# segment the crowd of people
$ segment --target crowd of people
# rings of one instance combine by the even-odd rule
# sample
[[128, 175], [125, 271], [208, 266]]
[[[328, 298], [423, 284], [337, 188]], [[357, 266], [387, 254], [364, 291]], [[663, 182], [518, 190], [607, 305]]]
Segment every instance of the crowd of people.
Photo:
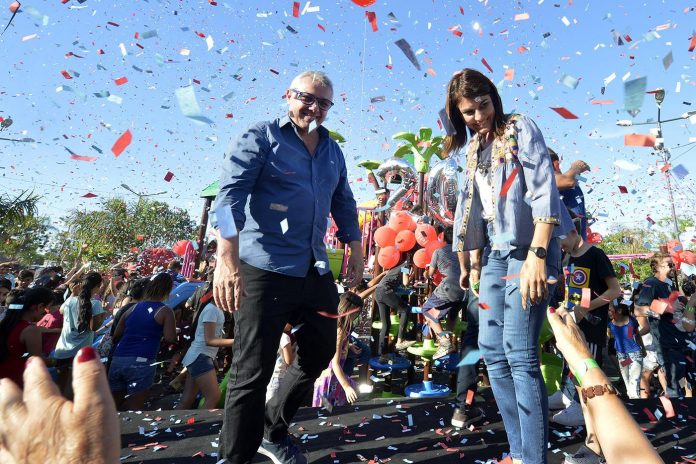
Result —
[[[54, 424], [56, 441], [70, 433], [91, 450], [94, 463], [118, 460], [118, 440], [98, 444], [92, 431], [78, 424], [92, 406], [116, 435], [115, 411], [145, 409], [159, 375], [173, 378], [168, 387], [181, 392], [177, 405], [180, 409], [225, 407], [219, 454], [227, 463], [248, 463], [258, 452], [278, 463], [300, 464], [307, 462], [287, 431], [295, 413], [304, 404], [330, 409], [357, 401], [360, 393], [353, 377], [358, 365], [362, 382], [373, 351], [378, 364], [386, 365], [425, 335], [437, 341], [436, 360], [458, 353], [461, 360], [479, 349], [483, 359], [458, 367], [453, 426], [463, 428], [482, 419], [475, 402], [480, 369], [484, 369], [504, 423], [513, 463], [547, 463], [548, 422], [586, 426], [586, 442], [566, 463], [621, 462], [662, 462], [619, 398], [619, 393], [629, 399], [692, 395], [696, 277], [679, 276], [670, 254], [656, 253], [650, 262], [653, 275], [642, 281], [620, 282], [605, 252], [587, 241], [588, 218], [578, 176], [591, 168], [579, 160], [563, 173], [559, 155], [547, 148], [538, 126], [527, 116], [506, 114], [494, 83], [478, 71], [466, 68], [453, 76], [447, 88], [446, 109], [454, 131], [446, 137], [444, 153], [465, 153], [465, 179], [459, 194], [453, 225], [437, 229], [445, 246], [435, 251], [423, 275], [414, 266], [406, 252], [395, 266], [364, 280], [363, 238], [342, 152], [322, 124], [333, 104], [333, 85], [324, 73], [310, 70], [295, 77], [286, 93], [288, 115], [255, 125], [231, 146], [224, 160], [220, 191], [211, 211], [216, 234], [216, 255], [206, 260], [199, 279], [182, 277], [178, 261], [145, 277], [132, 273], [120, 264], [100, 273], [79, 262], [66, 273], [60, 265], [35, 270], [6, 262], [0, 271], [0, 452], [24, 463], [37, 458], [17, 434], [36, 423], [29, 413], [44, 403], [71, 411], [59, 417], [71, 424]], [[556, 338], [541, 348], [565, 360], [558, 391], [549, 397], [540, 365], [540, 336], [547, 322]], [[342, 282], [336, 282], [329, 268], [324, 236], [329, 213], [338, 227], [337, 236], [350, 250]], [[369, 298], [382, 325], [373, 346], [353, 334], [352, 327]], [[420, 304], [422, 317], [414, 317], [409, 292], [423, 282], [432, 290]], [[615, 389], [602, 370], [614, 362], [625, 384]], [[42, 395], [33, 403], [20, 392], [41, 383]], [[464, 334], [453, 331], [457, 318], [468, 322]], [[395, 340], [390, 337], [393, 314], [399, 319]], [[84, 399], [89, 388], [98, 393], [89, 400]], [[178, 298], [185, 287], [191, 290], [187, 298]]]

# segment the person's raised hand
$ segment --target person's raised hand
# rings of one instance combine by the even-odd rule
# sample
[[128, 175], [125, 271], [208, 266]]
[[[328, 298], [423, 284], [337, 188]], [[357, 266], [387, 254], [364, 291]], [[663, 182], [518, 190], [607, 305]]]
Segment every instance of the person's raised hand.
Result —
[[69, 401], [62, 396], [41, 359], [37, 357], [29, 358], [24, 374], [24, 391], [8, 379], [0, 379], [0, 462], [13, 464], [36, 463], [98, 463], [119, 463], [120, 445], [119, 420], [104, 370], [93, 347], [85, 347], [79, 351], [73, 362], [73, 378], [74, 402]]
[[584, 172], [590, 171], [590, 166], [584, 161], [580, 160], [576, 160], [571, 164], [571, 168], [578, 174], [582, 174]]
[[554, 309], [556, 308], [549, 307], [547, 313], [548, 319], [556, 340], [556, 346], [561, 352], [564, 358], [573, 371], [577, 368], [584, 359], [592, 357], [584, 337], [583, 333], [570, 314], [563, 308]]

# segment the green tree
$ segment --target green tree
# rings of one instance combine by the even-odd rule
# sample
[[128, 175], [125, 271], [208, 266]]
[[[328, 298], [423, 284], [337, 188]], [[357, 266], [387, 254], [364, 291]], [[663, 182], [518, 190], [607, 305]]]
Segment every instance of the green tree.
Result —
[[[656, 228], [647, 229], [643, 228], [633, 228], [621, 227], [604, 236], [602, 242], [598, 246], [605, 251], [606, 255], [627, 254], [637, 254], [654, 252], [659, 249], [659, 245], [666, 242], [668, 238], [667, 234]], [[632, 261], [634, 270], [643, 280], [652, 274], [649, 265], [649, 260], [645, 259], [636, 259]], [[620, 261], [612, 261], [618, 276], [622, 273], [620, 263], [628, 264], [628, 262]]]
[[0, 227], [6, 227], [8, 228], [21, 223], [26, 218], [34, 216], [38, 213], [38, 202], [41, 198], [32, 192], [24, 191], [14, 198], [7, 195], [0, 196]]
[[167, 203], [143, 199], [129, 203], [121, 199], [117, 198], [104, 201], [100, 209], [92, 211], [72, 210], [62, 221], [64, 228], [58, 234], [52, 246], [52, 255], [57, 262], [72, 261], [82, 246], [87, 246], [83, 253], [83, 258], [103, 266], [118, 260], [126, 255], [157, 246], [170, 247], [178, 240], [195, 238], [195, 224], [185, 210], [170, 207]]
[[50, 232], [54, 229], [50, 224], [50, 219], [47, 217], [29, 215], [22, 218], [18, 221], [14, 221], [9, 225], [1, 229], [3, 239], [0, 243], [0, 254], [9, 260], [18, 261], [24, 265], [43, 263], [45, 248], [49, 240]]

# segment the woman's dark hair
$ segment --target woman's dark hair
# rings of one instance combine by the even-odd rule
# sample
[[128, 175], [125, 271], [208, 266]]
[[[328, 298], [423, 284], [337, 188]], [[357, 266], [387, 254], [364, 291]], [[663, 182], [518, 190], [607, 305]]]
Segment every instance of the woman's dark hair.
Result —
[[10, 280], [5, 278], [0, 278], [0, 288], [5, 288], [9, 290], [12, 290], [12, 284]]
[[0, 323], [0, 361], [4, 360], [8, 353], [7, 341], [12, 331], [22, 318], [25, 312], [33, 309], [38, 305], [50, 305], [53, 301], [53, 292], [46, 288], [40, 287], [36, 287], [28, 290], [15, 290], [11, 291], [6, 300], [8, 308], [4, 318]]
[[173, 281], [171, 277], [168, 273], [164, 272], [155, 275], [148, 283], [144, 291], [143, 300], [148, 301], [165, 301], [169, 296], [173, 287]]
[[487, 95], [491, 98], [495, 112], [494, 119], [495, 132], [499, 136], [505, 125], [505, 116], [501, 98], [496, 87], [487, 77], [477, 70], [466, 68], [454, 75], [448, 84], [445, 109], [455, 131], [454, 134], [446, 136], [443, 148], [443, 155], [448, 156], [464, 147], [471, 132], [466, 125], [463, 117], [457, 106], [463, 97], [471, 99]]
[[443, 236], [444, 242], [451, 245], [453, 240], [453, 228], [451, 227], [447, 227], [443, 232]]
[[97, 272], [88, 272], [82, 279], [80, 291], [78, 297], [79, 306], [78, 317], [78, 324], [77, 326], [78, 332], [82, 332], [88, 329], [90, 323], [92, 318], [92, 304], [91, 299], [93, 290], [102, 284], [102, 276]]
[[137, 300], [142, 300], [147, 286], [150, 281], [145, 278], [140, 279], [132, 280], [128, 282], [128, 286], [126, 290], [126, 295], [132, 299]]

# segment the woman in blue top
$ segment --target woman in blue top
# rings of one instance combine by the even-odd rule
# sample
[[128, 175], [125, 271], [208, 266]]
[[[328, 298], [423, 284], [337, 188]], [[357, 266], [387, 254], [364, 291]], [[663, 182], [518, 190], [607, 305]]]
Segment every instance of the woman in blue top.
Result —
[[494, 84], [480, 72], [466, 68], [453, 76], [448, 85], [446, 109], [455, 133], [447, 136], [444, 151], [446, 155], [453, 155], [466, 146], [466, 173], [455, 216], [453, 248], [460, 252], [469, 251], [470, 263], [464, 252], [460, 258], [463, 284], [469, 284], [480, 299], [479, 345], [487, 365], [491, 385], [503, 419], [510, 446], [510, 455], [515, 463], [538, 464], [547, 463], [548, 399], [540, 369], [537, 343], [549, 296], [560, 273], [560, 229], [562, 205], [555, 182], [551, 160], [542, 135], [533, 121], [525, 116], [504, 114], [501, 99]]
[[176, 343], [175, 317], [173, 310], [162, 303], [168, 299], [173, 286], [172, 278], [166, 273], [161, 273], [154, 276], [146, 287], [142, 301], [126, 311], [119, 321], [114, 333], [114, 339], [118, 340], [109, 369], [109, 384], [118, 410], [135, 410], [142, 409], [156, 372], [155, 358], [159, 350], [162, 335], [166, 343]]

